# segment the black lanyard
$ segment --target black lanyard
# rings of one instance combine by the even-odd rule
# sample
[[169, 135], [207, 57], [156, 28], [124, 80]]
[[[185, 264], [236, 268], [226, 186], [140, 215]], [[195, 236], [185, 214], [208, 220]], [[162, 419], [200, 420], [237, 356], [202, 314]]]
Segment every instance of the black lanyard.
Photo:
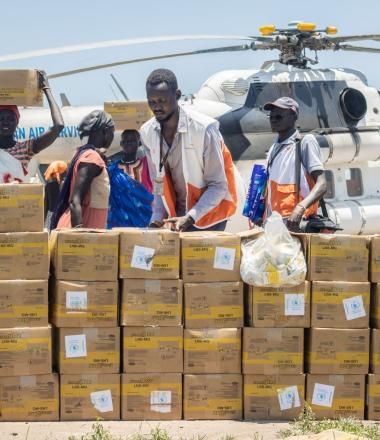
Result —
[[168, 145], [168, 150], [164, 156], [163, 155], [163, 142], [164, 140], [162, 131], [163, 127], [161, 125], [160, 138], [160, 157], [159, 170], [160, 174], [162, 171], [162, 169], [166, 164], [171, 149]]

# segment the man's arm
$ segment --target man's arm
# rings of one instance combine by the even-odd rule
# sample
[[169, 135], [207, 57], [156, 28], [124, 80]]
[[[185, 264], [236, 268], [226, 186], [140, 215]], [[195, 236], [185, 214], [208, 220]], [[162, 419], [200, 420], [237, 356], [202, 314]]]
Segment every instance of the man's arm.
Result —
[[327, 185], [324, 171], [319, 170], [311, 172], [311, 176], [315, 184], [308, 196], [299, 203], [297, 205], [288, 219], [287, 224], [288, 229], [295, 232], [299, 231], [299, 225], [306, 210], [313, 204], [319, 201], [323, 197], [327, 190]]
[[310, 135], [305, 137], [301, 145], [301, 161], [306, 170], [311, 176], [315, 184], [309, 194], [300, 202], [297, 205], [293, 211], [287, 222], [288, 229], [297, 232], [299, 229], [299, 225], [306, 210], [312, 205], [317, 202], [323, 197], [327, 190], [327, 185], [321, 153], [319, 145], [314, 136]]
[[152, 216], [150, 222], [150, 226], [155, 227], [162, 227], [164, 223], [164, 219], [168, 218], [167, 217], [167, 213], [161, 197], [160, 195], [154, 195], [153, 208]]
[[39, 72], [40, 78], [40, 85], [45, 94], [47, 100], [50, 108], [53, 124], [51, 128], [41, 136], [34, 140], [32, 149], [34, 154], [38, 153], [52, 144], [57, 138], [59, 134], [64, 127], [64, 123], [60, 109], [55, 100], [51, 91], [47, 77], [45, 72]]
[[101, 172], [102, 168], [95, 164], [89, 163], [84, 163], [79, 165], [72, 198], [70, 202], [71, 222], [71, 227], [77, 227], [83, 225], [82, 208], [82, 204], [86, 195], [89, 192], [91, 184], [94, 178], [98, 176]]

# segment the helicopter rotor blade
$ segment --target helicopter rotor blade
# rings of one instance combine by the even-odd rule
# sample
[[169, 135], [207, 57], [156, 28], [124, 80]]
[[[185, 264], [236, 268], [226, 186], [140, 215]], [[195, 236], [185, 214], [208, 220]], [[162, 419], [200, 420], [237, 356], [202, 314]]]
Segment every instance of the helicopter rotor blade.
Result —
[[367, 40], [380, 41], [380, 34], [369, 34], [367, 35], [362, 35], [342, 36], [336, 37], [330, 36], [324, 37], [326, 38], [330, 41], [336, 43], [344, 42], [349, 41], [363, 41]]
[[253, 38], [249, 36], [225, 35], [174, 35], [172, 36], [165, 36], [141, 38], [136, 38], [116, 40], [109, 40], [93, 43], [73, 45], [23, 52], [4, 55], [0, 56], [0, 62], [14, 61], [23, 59], [34, 58], [52, 55], [58, 55], [67, 53], [80, 52], [88, 50], [100, 49], [105, 48], [126, 46], [164, 42], [172, 41], [199, 40], [247, 40], [251, 41]]
[[48, 78], [51, 79], [78, 74], [101, 69], [135, 63], [164, 59], [186, 56], [203, 54], [210, 53], [233, 52], [249, 50], [251, 49], [251, 45], [247, 44], [241, 45], [229, 46], [199, 50], [166, 54], [162, 55], [139, 58], [128, 60], [119, 61], [111, 63], [103, 64], [76, 69], [68, 71], [60, 72], [54, 74], [48, 75]]
[[374, 53], [380, 53], [380, 48], [363, 47], [357, 46], [353, 46], [348, 44], [346, 45], [338, 45], [336, 48], [336, 50], [341, 50], [355, 52]]

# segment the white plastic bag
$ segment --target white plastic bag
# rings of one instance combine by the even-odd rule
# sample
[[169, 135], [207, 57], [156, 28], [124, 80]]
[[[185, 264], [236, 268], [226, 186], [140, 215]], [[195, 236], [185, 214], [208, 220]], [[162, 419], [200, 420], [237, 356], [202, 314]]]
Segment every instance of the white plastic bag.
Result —
[[307, 268], [300, 241], [296, 237], [292, 237], [283, 222], [281, 215], [275, 211], [267, 220], [264, 227], [264, 234], [255, 240], [242, 244], [241, 277], [246, 284], [264, 287], [270, 287], [293, 286], [298, 285], [305, 281]]

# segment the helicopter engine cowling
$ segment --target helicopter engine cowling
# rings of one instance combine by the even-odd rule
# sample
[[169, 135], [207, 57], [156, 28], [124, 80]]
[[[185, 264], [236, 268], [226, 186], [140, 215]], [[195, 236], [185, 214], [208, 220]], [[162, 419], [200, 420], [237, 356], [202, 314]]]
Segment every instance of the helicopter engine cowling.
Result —
[[353, 130], [345, 128], [340, 128], [318, 131], [316, 137], [320, 145], [324, 161], [327, 165], [343, 163], [348, 163], [366, 161], [377, 161], [380, 157], [380, 130], [376, 127], [365, 127]]

